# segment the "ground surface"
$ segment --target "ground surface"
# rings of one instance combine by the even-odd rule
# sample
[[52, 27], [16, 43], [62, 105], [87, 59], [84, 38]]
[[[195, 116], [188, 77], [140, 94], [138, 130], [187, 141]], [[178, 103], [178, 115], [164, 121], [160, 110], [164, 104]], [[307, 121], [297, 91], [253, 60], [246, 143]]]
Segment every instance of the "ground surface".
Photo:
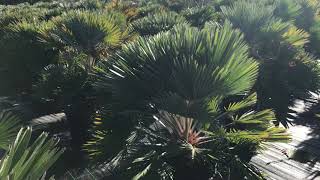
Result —
[[[278, 180], [320, 180], [320, 118], [301, 117], [303, 118], [295, 119], [296, 124], [290, 127], [288, 130], [292, 137], [292, 140], [288, 143], [268, 143], [264, 149], [250, 161], [267, 175], [267, 179]], [[320, 103], [320, 96], [317, 94], [313, 94], [313, 103], [298, 100], [291, 109], [300, 114], [307, 111], [320, 112], [320, 107], [311, 106], [316, 102]]]

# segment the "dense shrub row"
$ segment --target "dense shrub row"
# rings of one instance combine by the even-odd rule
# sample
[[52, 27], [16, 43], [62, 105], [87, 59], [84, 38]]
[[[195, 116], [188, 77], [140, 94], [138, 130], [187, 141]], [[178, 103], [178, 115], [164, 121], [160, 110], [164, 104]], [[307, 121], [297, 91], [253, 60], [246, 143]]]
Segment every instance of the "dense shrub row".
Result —
[[[310, 92], [316, 92], [319, 88], [320, 67], [317, 59], [319, 55], [320, 27], [319, 4], [316, 0], [165, 0], [113, 1], [84, 0], [80, 1], [44, 1], [38, 2], [0, 1], [4, 4], [18, 4], [0, 6], [0, 75], [2, 84], [0, 90], [2, 110], [15, 112], [23, 120], [16, 120], [10, 125], [11, 116], [0, 116], [0, 135], [7, 138], [0, 139], [0, 148], [6, 150], [3, 159], [10, 158], [13, 151], [22, 147], [9, 146], [21, 126], [33, 126], [29, 119], [49, 114], [64, 112], [67, 118], [66, 122], [57, 126], [51, 121], [37, 122], [36, 134], [44, 130], [62, 138], [59, 144], [42, 133], [37, 140], [49, 145], [38, 144], [44, 149], [36, 155], [38, 162], [29, 162], [36, 168], [41, 160], [49, 164], [31, 178], [39, 178], [62, 153], [61, 146], [67, 149], [60, 159], [62, 166], [58, 164], [48, 173], [68, 178], [72, 169], [99, 166], [87, 178], [94, 176], [115, 179], [264, 179], [262, 173], [248, 163], [263, 141], [285, 141], [290, 138], [283, 128], [276, 127], [280, 124], [286, 127], [290, 124], [289, 109], [295, 100], [310, 98]], [[0, 178], [14, 176], [14, 166], [9, 167], [1, 160], [0, 165]], [[32, 131], [28, 128], [20, 131], [16, 143], [22, 141], [26, 148]], [[45, 153], [50, 153], [52, 160], [43, 157]], [[18, 153], [17, 158], [26, 158]], [[18, 162], [17, 168], [24, 171]], [[8, 170], [1, 170], [3, 165]], [[23, 179], [29, 175], [18, 177]]]

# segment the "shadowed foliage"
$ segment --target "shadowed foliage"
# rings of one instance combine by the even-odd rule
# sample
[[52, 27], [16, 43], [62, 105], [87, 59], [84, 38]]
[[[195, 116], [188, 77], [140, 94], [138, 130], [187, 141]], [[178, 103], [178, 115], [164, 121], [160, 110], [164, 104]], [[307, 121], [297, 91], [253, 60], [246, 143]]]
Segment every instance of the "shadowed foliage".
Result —
[[[310, 96], [309, 91], [314, 91], [318, 89], [319, 85], [319, 79], [318, 77], [319, 67], [312, 56], [305, 52], [304, 48], [309, 41], [310, 34], [299, 28], [289, 22], [285, 22], [280, 18], [275, 16], [278, 3], [273, 4], [268, 1], [253, 1], [257, 3], [244, 0], [240, 0], [227, 7], [222, 7], [222, 12], [227, 19], [236, 27], [240, 29], [244, 34], [251, 47], [250, 54], [261, 62], [260, 75], [255, 88], [258, 94], [258, 108], [274, 108], [278, 121], [285, 126], [288, 126], [289, 121], [288, 118], [289, 107], [292, 106], [295, 99], [303, 99]], [[308, 81], [301, 80], [308, 79]]]
[[132, 23], [134, 30], [138, 32], [139, 34], [143, 36], [150, 35], [154, 35], [160, 32], [170, 30], [173, 26], [186, 22], [186, 21], [183, 17], [178, 14], [177, 13], [164, 11], [159, 13], [153, 14], [137, 20]]
[[[202, 30], [182, 25], [176, 27], [172, 30], [149, 38], [141, 38], [136, 41], [125, 46], [105, 64], [97, 74], [98, 80], [96, 86], [98, 90], [107, 93], [112, 93], [112, 105], [104, 107], [118, 114], [107, 113], [102, 119], [97, 119], [96, 132], [92, 140], [88, 141], [85, 148], [97, 162], [115, 153], [105, 149], [110, 144], [126, 147], [111, 162], [110, 167], [115, 166], [116, 175], [119, 179], [131, 176], [135, 179], [157, 177], [182, 179], [189, 177], [197, 177], [201, 179], [232, 177], [246, 177], [259, 178], [261, 174], [247, 164], [257, 148], [260, 141], [271, 140], [288, 140], [287, 136], [283, 130], [272, 129], [270, 122], [275, 120], [271, 109], [259, 112], [247, 110], [256, 103], [256, 95], [245, 95], [250, 91], [256, 80], [258, 71], [258, 63], [248, 57], [248, 48], [240, 32], [232, 29], [231, 25], [227, 23], [220, 28], [209, 24]], [[124, 141], [123, 136], [117, 136], [120, 131], [128, 134], [133, 131], [125, 143], [118, 143]], [[228, 97], [237, 96], [241, 97], [239, 102], [227, 102]], [[253, 150], [245, 153], [240, 148]], [[132, 123], [131, 127], [122, 125]], [[221, 153], [223, 148], [226, 153]], [[130, 86], [130, 92], [126, 91]], [[235, 149], [230, 151], [226, 149]]]

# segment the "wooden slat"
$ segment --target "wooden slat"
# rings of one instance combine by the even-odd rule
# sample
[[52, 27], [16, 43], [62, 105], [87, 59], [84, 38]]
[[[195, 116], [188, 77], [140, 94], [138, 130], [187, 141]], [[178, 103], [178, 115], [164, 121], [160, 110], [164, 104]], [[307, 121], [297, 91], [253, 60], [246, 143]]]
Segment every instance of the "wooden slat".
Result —
[[288, 143], [270, 143], [266, 145], [267, 148], [263, 149], [259, 154], [252, 158], [251, 163], [257, 167], [263, 172], [267, 175], [267, 179], [280, 180], [305, 180], [309, 179], [320, 180], [320, 177], [312, 178], [315, 173], [320, 172], [320, 163], [318, 162], [311, 166], [307, 164], [301, 163], [287, 157], [283, 154], [282, 150], [284, 150], [290, 155], [303, 146], [304, 151], [305, 151], [320, 159], [320, 142], [315, 140], [311, 140], [309, 139], [314, 138], [310, 133], [313, 129], [303, 126], [294, 126], [288, 129], [292, 134], [292, 141]]

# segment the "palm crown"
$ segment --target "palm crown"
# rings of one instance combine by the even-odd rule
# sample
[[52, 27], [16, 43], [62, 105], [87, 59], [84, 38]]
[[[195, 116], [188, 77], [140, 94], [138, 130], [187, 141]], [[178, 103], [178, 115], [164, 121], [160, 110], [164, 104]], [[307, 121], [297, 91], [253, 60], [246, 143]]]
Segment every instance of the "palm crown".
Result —
[[[100, 81], [103, 86], [110, 86], [115, 100], [127, 102], [120, 104], [126, 104], [130, 108], [131, 104], [139, 104], [144, 106], [155, 105], [161, 106], [161, 100], [167, 103], [166, 98], [174, 98], [180, 105], [184, 111], [179, 113], [185, 113], [198, 105], [204, 105], [214, 98], [223, 98], [230, 95], [242, 94], [250, 90], [256, 78], [258, 69], [258, 64], [252, 59], [248, 57], [248, 46], [246, 45], [240, 32], [232, 30], [231, 26], [227, 24], [220, 29], [211, 25], [202, 30], [185, 26], [179, 26], [169, 33], [164, 33], [148, 39], [140, 39], [136, 42], [125, 46], [122, 51], [113, 56], [108, 64], [110, 69]], [[124, 87], [130, 87], [132, 91], [124, 94]]]
[[[288, 107], [292, 105], [294, 99], [299, 98], [303, 99], [309, 96], [309, 91], [315, 91], [319, 85], [314, 82], [318, 82], [317, 71], [318, 68], [312, 56], [305, 52], [304, 48], [309, 42], [309, 38], [310, 34], [304, 30], [299, 28], [292, 22], [283, 20], [295, 17], [299, 10], [298, 4], [292, 3], [288, 3], [284, 0], [272, 2], [267, 0], [259, 1], [254, 1], [241, 0], [235, 2], [230, 6], [226, 7], [222, 7], [222, 13], [226, 19], [232, 23], [235, 27], [240, 29], [245, 34], [245, 38], [250, 45], [250, 55], [258, 59], [261, 63], [259, 78], [256, 84], [255, 88], [258, 94], [259, 102], [259, 108], [272, 108], [276, 111], [277, 118], [284, 126], [288, 126], [289, 120], [287, 119], [289, 110]], [[296, 83], [303, 73], [304, 78], [311, 80], [303, 84]], [[279, 13], [279, 9], [283, 9], [286, 7], [283, 13]]]
[[127, 26], [125, 16], [114, 12], [107, 13], [101, 12], [79, 11], [76, 11], [65, 14], [64, 16], [53, 19], [54, 27], [50, 30], [43, 32], [41, 39], [53, 47], [58, 48], [63, 52], [76, 53], [83, 53], [89, 56], [90, 62], [88, 62], [89, 66], [93, 66], [97, 60], [107, 56], [113, 51], [121, 46], [126, 41], [133, 37], [130, 28]]
[[[137, 128], [128, 139], [124, 149], [109, 166], [129, 167], [141, 172], [134, 176], [137, 180], [148, 172], [152, 175], [165, 171], [177, 178], [192, 176], [193, 168], [206, 169], [203, 178], [225, 176], [228, 172], [228, 168], [223, 164], [234, 163], [239, 164], [231, 171], [239, 172], [245, 170], [244, 176], [259, 177], [252, 168], [250, 172], [243, 169], [248, 166], [246, 157], [237, 158], [238, 154], [233, 150], [219, 155], [220, 150], [212, 148], [225, 143], [224, 149], [238, 149], [234, 147], [241, 147], [239, 139], [250, 139], [249, 146], [255, 147], [257, 141], [273, 139], [287, 139], [282, 130], [270, 129], [270, 121], [274, 120], [274, 116], [271, 110], [256, 112], [238, 113], [255, 104], [256, 100], [256, 94], [247, 96], [256, 80], [258, 69], [258, 63], [248, 56], [248, 48], [240, 32], [232, 29], [231, 24], [225, 23], [221, 28], [208, 23], [205, 28], [201, 30], [184, 25], [178, 25], [173, 30], [148, 38], [141, 38], [134, 42], [126, 45], [103, 66], [97, 74], [98, 81], [97, 86], [101, 90], [108, 93], [112, 92], [112, 117], [119, 116], [133, 121]], [[84, 147], [96, 151], [91, 151], [93, 156], [99, 155], [99, 148], [103, 147], [101, 139], [113, 137], [110, 133], [97, 130], [96, 140], [91, 141]], [[237, 95], [244, 97], [239, 102], [227, 103], [227, 99]], [[173, 171], [162, 168], [166, 166], [170, 167]], [[185, 165], [180, 166], [181, 162], [189, 162]], [[216, 166], [219, 172], [211, 170]], [[124, 175], [131, 172], [120, 172]], [[179, 174], [187, 171], [191, 173]], [[110, 128], [112, 122], [108, 122]]]

